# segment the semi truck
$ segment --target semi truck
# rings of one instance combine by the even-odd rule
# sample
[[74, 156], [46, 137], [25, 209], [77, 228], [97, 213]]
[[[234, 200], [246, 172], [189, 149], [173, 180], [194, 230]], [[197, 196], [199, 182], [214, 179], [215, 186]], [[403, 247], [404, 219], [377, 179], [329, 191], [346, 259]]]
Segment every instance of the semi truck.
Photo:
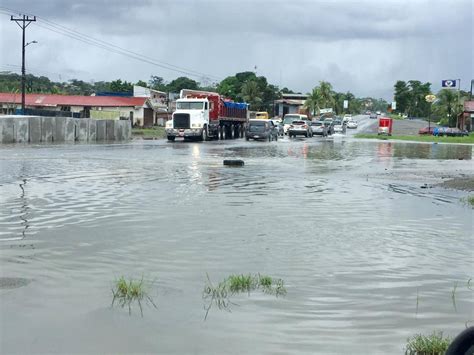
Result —
[[246, 124], [248, 120], [248, 104], [244, 103], [237, 103], [223, 97], [217, 93], [203, 91], [183, 89], [180, 93], [180, 97], [176, 102], [176, 110], [172, 115], [172, 119], [166, 122], [166, 133], [168, 141], [174, 141], [177, 137], [185, 139], [201, 140], [243, 138]]

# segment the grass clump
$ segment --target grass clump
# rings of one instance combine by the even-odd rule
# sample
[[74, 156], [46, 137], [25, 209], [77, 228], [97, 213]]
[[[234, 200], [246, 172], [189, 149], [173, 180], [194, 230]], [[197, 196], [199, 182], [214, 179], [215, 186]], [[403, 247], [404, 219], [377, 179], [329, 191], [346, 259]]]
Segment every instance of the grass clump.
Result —
[[469, 195], [471, 196], [467, 196], [467, 197], [462, 199], [462, 201], [463, 201], [468, 205], [474, 208], [474, 195]]
[[402, 135], [382, 136], [375, 133], [361, 133], [359, 134], [355, 134], [355, 138], [377, 139], [384, 140], [400, 140], [404, 141], [427, 142], [452, 143], [459, 143], [474, 144], [474, 135], [472, 135], [461, 137], [456, 137], [446, 136], [440, 137], [429, 135]]
[[221, 310], [225, 310], [230, 312], [231, 305], [238, 305], [230, 301], [229, 296], [245, 292], [250, 296], [250, 292], [258, 289], [267, 294], [271, 294], [277, 297], [286, 294], [286, 290], [282, 279], [275, 279], [269, 276], [258, 274], [253, 275], [251, 274], [235, 274], [229, 276], [215, 286], [212, 283], [208, 274], [207, 277], [207, 283], [204, 288], [203, 293], [203, 299], [208, 303], [205, 307], [206, 311], [205, 320], [207, 318], [209, 311], [214, 304]]
[[122, 308], [127, 306], [129, 311], [129, 315], [131, 315], [131, 307], [132, 303], [137, 302], [139, 306], [142, 318], [143, 314], [142, 302], [150, 303], [152, 305], [156, 308], [158, 308], [154, 302], [147, 292], [143, 277], [139, 280], [130, 279], [128, 280], [122, 276], [116, 280], [114, 285], [112, 289], [113, 298], [112, 303], [112, 308], [114, 306], [116, 301]]
[[415, 335], [407, 340], [407, 344], [405, 352], [406, 355], [444, 355], [450, 344], [452, 340], [450, 337], [443, 337], [442, 332], [432, 332], [434, 333], [428, 336], [419, 334]]

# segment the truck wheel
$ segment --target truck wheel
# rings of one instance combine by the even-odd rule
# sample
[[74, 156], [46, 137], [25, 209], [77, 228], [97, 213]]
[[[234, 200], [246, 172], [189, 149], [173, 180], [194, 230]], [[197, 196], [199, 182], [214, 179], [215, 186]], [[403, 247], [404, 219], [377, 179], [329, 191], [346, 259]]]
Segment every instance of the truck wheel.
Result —
[[275, 141], [278, 141], [278, 133], [275, 137]]
[[175, 140], [175, 136], [167, 136], [167, 139], [170, 141], [174, 142]]
[[249, 141], [249, 137], [247, 135], [246, 137], [246, 141]]
[[209, 139], [208, 133], [208, 129], [207, 126], [204, 126], [202, 133], [201, 140], [204, 141], [208, 141]]

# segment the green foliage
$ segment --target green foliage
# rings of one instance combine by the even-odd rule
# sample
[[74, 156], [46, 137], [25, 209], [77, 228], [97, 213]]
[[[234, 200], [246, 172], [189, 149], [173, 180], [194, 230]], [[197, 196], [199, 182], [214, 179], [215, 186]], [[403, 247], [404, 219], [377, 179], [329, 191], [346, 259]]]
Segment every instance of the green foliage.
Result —
[[116, 301], [122, 308], [126, 306], [128, 307], [129, 313], [131, 316], [131, 305], [133, 302], [137, 302], [139, 306], [142, 318], [143, 314], [142, 303], [144, 300], [152, 304], [156, 309], [157, 307], [156, 305], [148, 294], [146, 290], [144, 282], [143, 277], [139, 280], [135, 280], [131, 279], [127, 281], [122, 275], [118, 280], [115, 281], [115, 285], [112, 289], [113, 298], [112, 303], [112, 308]]
[[452, 339], [448, 337], [443, 337], [442, 331], [438, 333], [434, 332], [428, 336], [418, 334], [406, 340], [408, 341], [405, 352], [406, 355], [444, 355], [450, 344]]
[[199, 87], [198, 82], [195, 81], [186, 77], [180, 77], [176, 79], [175, 79], [169, 83], [166, 87], [167, 91], [171, 92], [178, 93], [183, 89], [197, 90]]
[[259, 86], [258, 82], [254, 80], [246, 81], [242, 86], [242, 90], [240, 96], [244, 102], [250, 103], [250, 110], [260, 110], [262, 106], [262, 98], [263, 94]]
[[202, 298], [209, 303], [205, 307], [206, 310], [205, 319], [207, 319], [208, 314], [212, 306], [215, 305], [221, 310], [225, 310], [230, 312], [231, 305], [237, 305], [229, 300], [229, 296], [244, 292], [250, 294], [250, 292], [258, 289], [267, 294], [271, 294], [277, 296], [286, 295], [286, 290], [282, 279], [274, 279], [269, 276], [257, 274], [256, 275], [248, 274], [239, 274], [237, 275], [231, 275], [220, 282], [215, 287], [207, 274], [207, 283], [204, 288]]
[[431, 93], [431, 85], [429, 82], [423, 83], [417, 80], [411, 80], [407, 82], [398, 80], [394, 86], [394, 99], [397, 103], [397, 107], [396, 111], [403, 114], [407, 114], [412, 117], [428, 117], [430, 113], [430, 104], [426, 101], [425, 97]]
[[144, 81], [140, 80], [134, 85], [146, 88], [148, 87], [148, 84]]
[[120, 93], [133, 91], [133, 84], [126, 81], [122, 82], [121, 78], [117, 80], [113, 81], [110, 84], [110, 91]]
[[444, 124], [454, 127], [456, 123], [456, 119], [459, 114], [463, 111], [463, 103], [464, 97], [460, 96], [458, 92], [448, 89], [443, 89], [438, 92], [437, 97], [438, 100], [432, 105], [433, 111], [433, 115], [441, 119]]
[[410, 99], [410, 90], [406, 82], [404, 81], [399, 81], [401, 80], [397, 81], [394, 87], [395, 91], [394, 96], [394, 101], [396, 101], [397, 108], [396, 111], [400, 113], [404, 114], [407, 112], [408, 106]]

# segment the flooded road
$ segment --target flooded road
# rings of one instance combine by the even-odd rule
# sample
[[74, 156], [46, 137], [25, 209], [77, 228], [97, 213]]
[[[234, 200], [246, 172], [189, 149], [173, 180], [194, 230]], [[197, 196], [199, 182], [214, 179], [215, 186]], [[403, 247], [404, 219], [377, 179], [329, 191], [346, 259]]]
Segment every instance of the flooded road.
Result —
[[[435, 186], [451, 176], [473, 175], [472, 146], [363, 141], [341, 137], [285, 140], [269, 143], [237, 141], [194, 143], [147, 141], [108, 145], [0, 146], [0, 276], [5, 283], [0, 289], [0, 353], [130, 353], [191, 354], [402, 354], [408, 336], [440, 330], [453, 336], [464, 329], [466, 322], [474, 322], [474, 292], [466, 284], [473, 275], [474, 246], [473, 210], [460, 200], [468, 193]], [[206, 321], [202, 294], [207, 275], [215, 283], [233, 273], [261, 273], [284, 279], [288, 295], [277, 298], [256, 292], [233, 296], [232, 312], [212, 308]], [[145, 306], [143, 319], [136, 308], [130, 317], [126, 309], [111, 306], [113, 281], [121, 276], [145, 279], [157, 309]], [[244, 159], [245, 167], [231, 168], [221, 165], [224, 158]]]

